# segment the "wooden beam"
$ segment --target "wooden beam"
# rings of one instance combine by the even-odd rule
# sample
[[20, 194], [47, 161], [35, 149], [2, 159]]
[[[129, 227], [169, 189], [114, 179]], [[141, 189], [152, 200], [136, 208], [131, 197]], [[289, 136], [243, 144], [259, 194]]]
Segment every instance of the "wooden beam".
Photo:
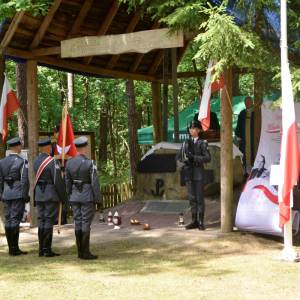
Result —
[[[33, 166], [33, 160], [39, 155], [39, 151], [38, 146], [36, 143], [38, 141], [39, 137], [38, 108], [38, 90], [37, 67], [37, 62], [34, 60], [27, 60], [26, 65], [27, 92], [27, 105], [28, 127], [28, 141], [29, 153], [28, 160], [30, 166]], [[34, 199], [31, 199], [30, 206], [30, 227], [38, 227], [38, 220], [37, 209], [34, 205]], [[35, 174], [33, 168], [29, 168], [30, 194], [30, 195], [34, 195], [35, 179]]]
[[69, 30], [68, 36], [64, 39], [68, 39], [75, 38], [84, 20], [92, 5], [94, 1], [95, 0], [85, 0], [85, 2], [82, 7], [70, 31]]
[[[233, 150], [232, 123], [232, 113], [229, 101], [232, 103], [232, 70], [230, 66], [228, 69], [224, 71], [223, 76], [226, 85], [221, 89], [220, 94], [220, 98], [221, 128], [221, 146], [220, 150], [221, 174], [221, 233], [230, 233], [233, 229], [233, 154], [232, 156]], [[228, 99], [226, 90], [227, 88], [230, 99]]]
[[18, 27], [19, 23], [20, 23], [23, 16], [25, 12], [26, 11], [20, 11], [15, 14], [13, 19], [1, 43], [1, 47], [5, 47], [8, 46], [15, 32]]
[[[132, 33], [137, 24], [141, 17], [141, 13], [135, 13], [133, 18], [132, 19], [130, 23], [126, 29], [125, 34], [130, 33]], [[114, 66], [118, 59], [120, 55], [112, 55], [106, 67], [108, 69], [113, 69]]]
[[70, 70], [84, 72], [97, 75], [101, 75], [109, 77], [118, 78], [130, 79], [135, 80], [149, 82], [157, 82], [157, 80], [154, 76], [135, 74], [124, 72], [111, 70], [90, 66], [83, 65], [79, 63], [65, 59], [58, 59], [54, 57], [46, 56], [34, 56], [31, 52], [19, 50], [14, 49], [6, 47], [1, 49], [0, 54], [19, 57], [24, 59], [31, 60], [35, 60], [40, 63], [45, 64], [61, 67]]
[[40, 56], [51, 55], [60, 54], [61, 52], [61, 47], [51, 47], [47, 48], [41, 48], [32, 50], [31, 53], [35, 56]]
[[[144, 55], [144, 54], [141, 53], [137, 55], [135, 60], [129, 71], [131, 73], [135, 73]], [[156, 29], [158, 29], [160, 27], [161, 23], [158, 21], [162, 18], [160, 17], [158, 18], [157, 18], [152, 27], [151, 30]]]
[[45, 17], [42, 23], [29, 48], [29, 50], [31, 50], [37, 48], [42, 40], [58, 8], [62, 0], [54, 0], [54, 4], [52, 5], [51, 6], [48, 13]]
[[157, 54], [155, 59], [151, 67], [148, 72], [148, 75], [154, 75], [163, 57], [163, 49], [160, 49]]
[[159, 83], [151, 83], [152, 99], [152, 109], [153, 129], [153, 140], [155, 146], [158, 142], [162, 142], [162, 119], [161, 98], [161, 84]]
[[[98, 36], [103, 35], [105, 35], [116, 13], [119, 7], [119, 0], [114, 0], [113, 4], [108, 13], [97, 34]], [[85, 57], [82, 64], [89, 65], [93, 57], [94, 56], [88, 56], [90, 57]]]

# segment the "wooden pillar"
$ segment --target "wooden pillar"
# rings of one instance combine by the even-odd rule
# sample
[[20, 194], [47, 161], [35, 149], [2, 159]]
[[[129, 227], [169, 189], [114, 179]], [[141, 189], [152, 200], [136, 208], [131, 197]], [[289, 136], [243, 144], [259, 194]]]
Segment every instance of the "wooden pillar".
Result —
[[178, 106], [178, 90], [177, 71], [177, 48], [172, 48], [172, 75], [173, 95], [173, 107], [174, 127], [174, 139], [175, 143], [179, 143], [179, 125]]
[[220, 90], [220, 96], [221, 122], [221, 146], [220, 150], [221, 152], [220, 156], [221, 160], [221, 233], [227, 233], [233, 231], [233, 149], [232, 126], [232, 113], [227, 94], [225, 89], [227, 88], [230, 98], [231, 103], [232, 101], [232, 69], [231, 67], [225, 70], [223, 75], [225, 82], [226, 86]]
[[163, 140], [162, 137], [162, 120], [161, 99], [161, 84], [159, 83], [153, 83], [155, 82], [151, 83], [152, 97], [152, 108], [153, 128], [153, 137], [154, 145], [155, 145]]
[[168, 53], [169, 49], [164, 49], [163, 52], [163, 141], [168, 141], [168, 76]]
[[31, 199], [30, 206], [30, 227], [38, 227], [38, 220], [37, 209], [38, 208], [34, 207], [33, 191], [35, 184], [35, 176], [33, 168], [33, 161], [39, 154], [39, 149], [37, 143], [39, 136], [38, 110], [38, 93], [37, 70], [37, 62], [33, 60], [28, 60], [26, 64], [27, 78], [27, 101], [28, 123], [28, 141], [29, 155], [28, 159], [29, 163], [29, 169], [30, 191], [30, 195]]
[[[4, 56], [0, 55], [0, 103], [1, 101], [2, 91], [4, 82], [5, 62]], [[5, 213], [4, 206], [2, 201], [0, 201], [0, 231], [4, 231], [5, 223]], [[5, 141], [3, 144], [2, 139], [2, 134], [0, 134], [0, 160], [6, 157], [6, 148]]]

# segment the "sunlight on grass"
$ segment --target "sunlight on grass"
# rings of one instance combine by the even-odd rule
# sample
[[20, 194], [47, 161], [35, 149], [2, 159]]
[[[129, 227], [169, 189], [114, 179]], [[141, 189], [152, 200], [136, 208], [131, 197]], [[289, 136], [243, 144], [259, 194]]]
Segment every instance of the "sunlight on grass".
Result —
[[250, 234], [234, 233], [224, 237], [200, 240], [190, 245], [170, 245], [164, 241], [153, 239], [147, 239], [136, 241], [116, 241], [102, 245], [95, 245], [91, 247], [91, 252], [99, 255], [99, 259], [95, 261], [85, 261], [78, 259], [75, 247], [63, 248], [58, 249], [62, 256], [55, 258], [39, 258], [36, 249], [25, 249], [30, 251], [29, 255], [15, 258], [10, 257], [1, 248], [0, 257], [0, 299], [90, 299], [97, 298], [108, 299], [113, 296], [122, 299], [249, 299], [299, 299], [298, 284], [300, 277], [300, 263], [282, 263], [274, 259], [282, 249], [283, 245], [277, 242]]

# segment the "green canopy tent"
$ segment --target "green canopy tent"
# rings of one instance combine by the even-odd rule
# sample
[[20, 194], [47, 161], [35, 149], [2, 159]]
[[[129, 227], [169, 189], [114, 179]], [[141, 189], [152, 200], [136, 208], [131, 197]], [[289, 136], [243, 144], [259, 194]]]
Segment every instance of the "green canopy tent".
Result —
[[[179, 139], [181, 143], [188, 138], [187, 126], [194, 117], [195, 114], [199, 111], [200, 99], [198, 99], [189, 107], [185, 110], [179, 113]], [[139, 145], [153, 145], [153, 125], [146, 127], [138, 130], [138, 139]], [[233, 98], [233, 110], [236, 115], [236, 121], [238, 115], [245, 107], [244, 100], [246, 96], [237, 96]], [[220, 124], [220, 98], [211, 99], [211, 111], [216, 113]], [[168, 119], [168, 142], [174, 142], [174, 117]], [[264, 101], [269, 100], [273, 101], [278, 99], [278, 94], [271, 94], [273, 95], [264, 96]], [[234, 133], [237, 124], [233, 119], [233, 131]]]

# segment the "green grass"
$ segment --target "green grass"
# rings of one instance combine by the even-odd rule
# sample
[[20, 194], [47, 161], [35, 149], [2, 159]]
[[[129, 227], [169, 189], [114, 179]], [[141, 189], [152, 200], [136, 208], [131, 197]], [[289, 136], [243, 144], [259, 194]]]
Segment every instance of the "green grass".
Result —
[[[251, 234], [233, 233], [227, 236], [214, 239], [199, 240], [189, 245], [184, 244], [184, 237], [181, 244], [170, 243], [167, 239], [154, 239], [144, 238], [137, 241], [117, 241], [91, 247], [91, 253], [99, 255], [99, 260], [85, 261], [78, 259], [75, 247], [53, 249], [60, 252], [62, 256], [55, 258], [39, 258], [37, 249], [20, 247], [24, 250], [29, 250], [29, 255], [20, 257], [8, 257], [7, 249], [1, 248], [0, 257], [0, 299], [155, 299], [299, 299], [300, 263], [283, 263], [274, 259], [282, 249], [283, 245], [275, 241]], [[295, 249], [300, 252], [299, 247]]]

